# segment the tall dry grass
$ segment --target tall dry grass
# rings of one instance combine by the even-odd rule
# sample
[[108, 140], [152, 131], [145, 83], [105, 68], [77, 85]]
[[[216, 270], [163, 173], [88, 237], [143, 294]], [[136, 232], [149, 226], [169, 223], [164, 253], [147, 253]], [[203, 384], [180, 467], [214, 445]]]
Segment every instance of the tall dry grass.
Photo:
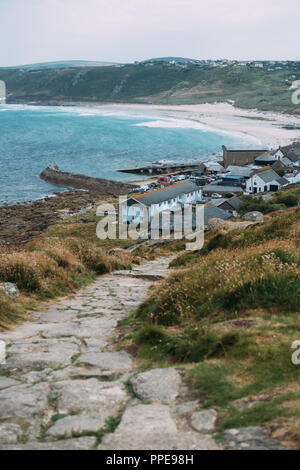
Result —
[[[121, 252], [116, 255], [107, 254], [101, 247], [91, 242], [71, 237], [66, 239], [51, 237], [42, 237], [28, 244], [23, 248], [0, 248], [0, 282], [11, 282], [17, 285], [24, 297], [44, 300], [69, 293], [88, 282], [96, 275], [110, 272], [115, 269], [130, 268], [132, 261], [131, 253]], [[0, 299], [0, 327], [4, 328], [18, 319], [19, 315], [16, 301], [10, 300], [1, 294]]]
[[138, 310], [137, 316], [148, 320], [155, 324], [168, 325], [174, 325], [202, 318], [214, 319], [234, 317], [255, 308], [266, 308], [269, 312], [276, 311], [285, 312], [300, 311], [300, 238], [299, 209], [288, 214], [280, 214], [263, 225], [244, 232], [239, 231], [225, 234], [219, 233], [215, 238], [216, 242], [214, 247], [211, 239], [202, 253], [194, 254], [194, 262], [187, 254], [182, 270], [171, 276], [154, 290], [150, 296]]

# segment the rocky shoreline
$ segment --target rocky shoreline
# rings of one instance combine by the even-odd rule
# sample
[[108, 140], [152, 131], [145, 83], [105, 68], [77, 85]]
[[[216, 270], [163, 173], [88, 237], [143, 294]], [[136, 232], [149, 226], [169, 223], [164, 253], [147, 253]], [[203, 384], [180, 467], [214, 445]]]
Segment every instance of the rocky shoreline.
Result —
[[22, 245], [34, 239], [46, 230], [51, 225], [64, 218], [68, 215], [74, 215], [87, 208], [107, 199], [107, 195], [98, 192], [70, 190], [62, 193], [55, 193], [54, 196], [48, 197], [42, 200], [32, 201], [20, 204], [11, 205], [5, 205], [0, 208], [0, 245], [9, 246], [13, 246]]

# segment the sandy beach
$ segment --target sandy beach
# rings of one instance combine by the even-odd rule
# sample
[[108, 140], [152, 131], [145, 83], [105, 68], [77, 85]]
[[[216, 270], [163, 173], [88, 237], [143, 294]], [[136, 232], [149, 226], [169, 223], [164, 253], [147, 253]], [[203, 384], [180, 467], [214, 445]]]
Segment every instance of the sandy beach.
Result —
[[225, 103], [190, 105], [173, 105], [114, 104], [100, 105], [79, 103], [82, 107], [90, 109], [86, 112], [92, 113], [97, 111], [106, 115], [131, 115], [139, 118], [144, 117], [152, 120], [137, 125], [141, 126], [173, 128], [180, 127], [211, 131], [242, 137], [253, 144], [257, 144], [257, 148], [276, 148], [282, 145], [286, 145], [296, 140], [300, 140], [300, 117], [292, 115], [261, 111], [240, 109], [235, 107], [229, 103]]

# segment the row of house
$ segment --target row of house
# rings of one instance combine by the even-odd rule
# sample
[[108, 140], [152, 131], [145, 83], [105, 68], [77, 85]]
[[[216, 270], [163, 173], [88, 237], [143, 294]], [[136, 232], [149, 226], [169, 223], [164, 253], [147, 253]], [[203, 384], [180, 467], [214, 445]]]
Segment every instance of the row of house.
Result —
[[[296, 144], [270, 151], [260, 150], [230, 150], [223, 146], [223, 164], [227, 174], [219, 174], [221, 179], [218, 184], [222, 187], [220, 193], [224, 187], [232, 184], [241, 190], [251, 194], [276, 191], [289, 184], [292, 184], [300, 181], [300, 147]], [[209, 188], [205, 188], [206, 191], [210, 189], [216, 191], [215, 184]], [[233, 188], [229, 188], [233, 192]]]
[[228, 167], [235, 166], [243, 166], [254, 165], [261, 166], [272, 165], [278, 162], [282, 162], [282, 167], [286, 167], [293, 166], [300, 167], [300, 147], [296, 144], [285, 147], [279, 147], [279, 149], [271, 151], [269, 150], [252, 150], [254, 149], [246, 150], [233, 150], [227, 149], [226, 146], [222, 146], [223, 152], [223, 164], [225, 169], [228, 170]]

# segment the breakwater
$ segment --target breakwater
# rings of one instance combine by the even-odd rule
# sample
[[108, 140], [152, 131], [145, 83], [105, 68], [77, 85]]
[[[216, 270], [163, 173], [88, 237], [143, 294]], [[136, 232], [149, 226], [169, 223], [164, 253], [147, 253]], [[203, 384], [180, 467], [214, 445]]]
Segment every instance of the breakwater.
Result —
[[137, 185], [135, 185], [101, 178], [92, 177], [81, 174], [74, 174], [69, 172], [61, 171], [56, 164], [47, 168], [40, 174], [40, 178], [47, 182], [57, 185], [71, 188], [88, 190], [94, 192], [104, 195], [109, 195], [116, 196], [126, 194]]

